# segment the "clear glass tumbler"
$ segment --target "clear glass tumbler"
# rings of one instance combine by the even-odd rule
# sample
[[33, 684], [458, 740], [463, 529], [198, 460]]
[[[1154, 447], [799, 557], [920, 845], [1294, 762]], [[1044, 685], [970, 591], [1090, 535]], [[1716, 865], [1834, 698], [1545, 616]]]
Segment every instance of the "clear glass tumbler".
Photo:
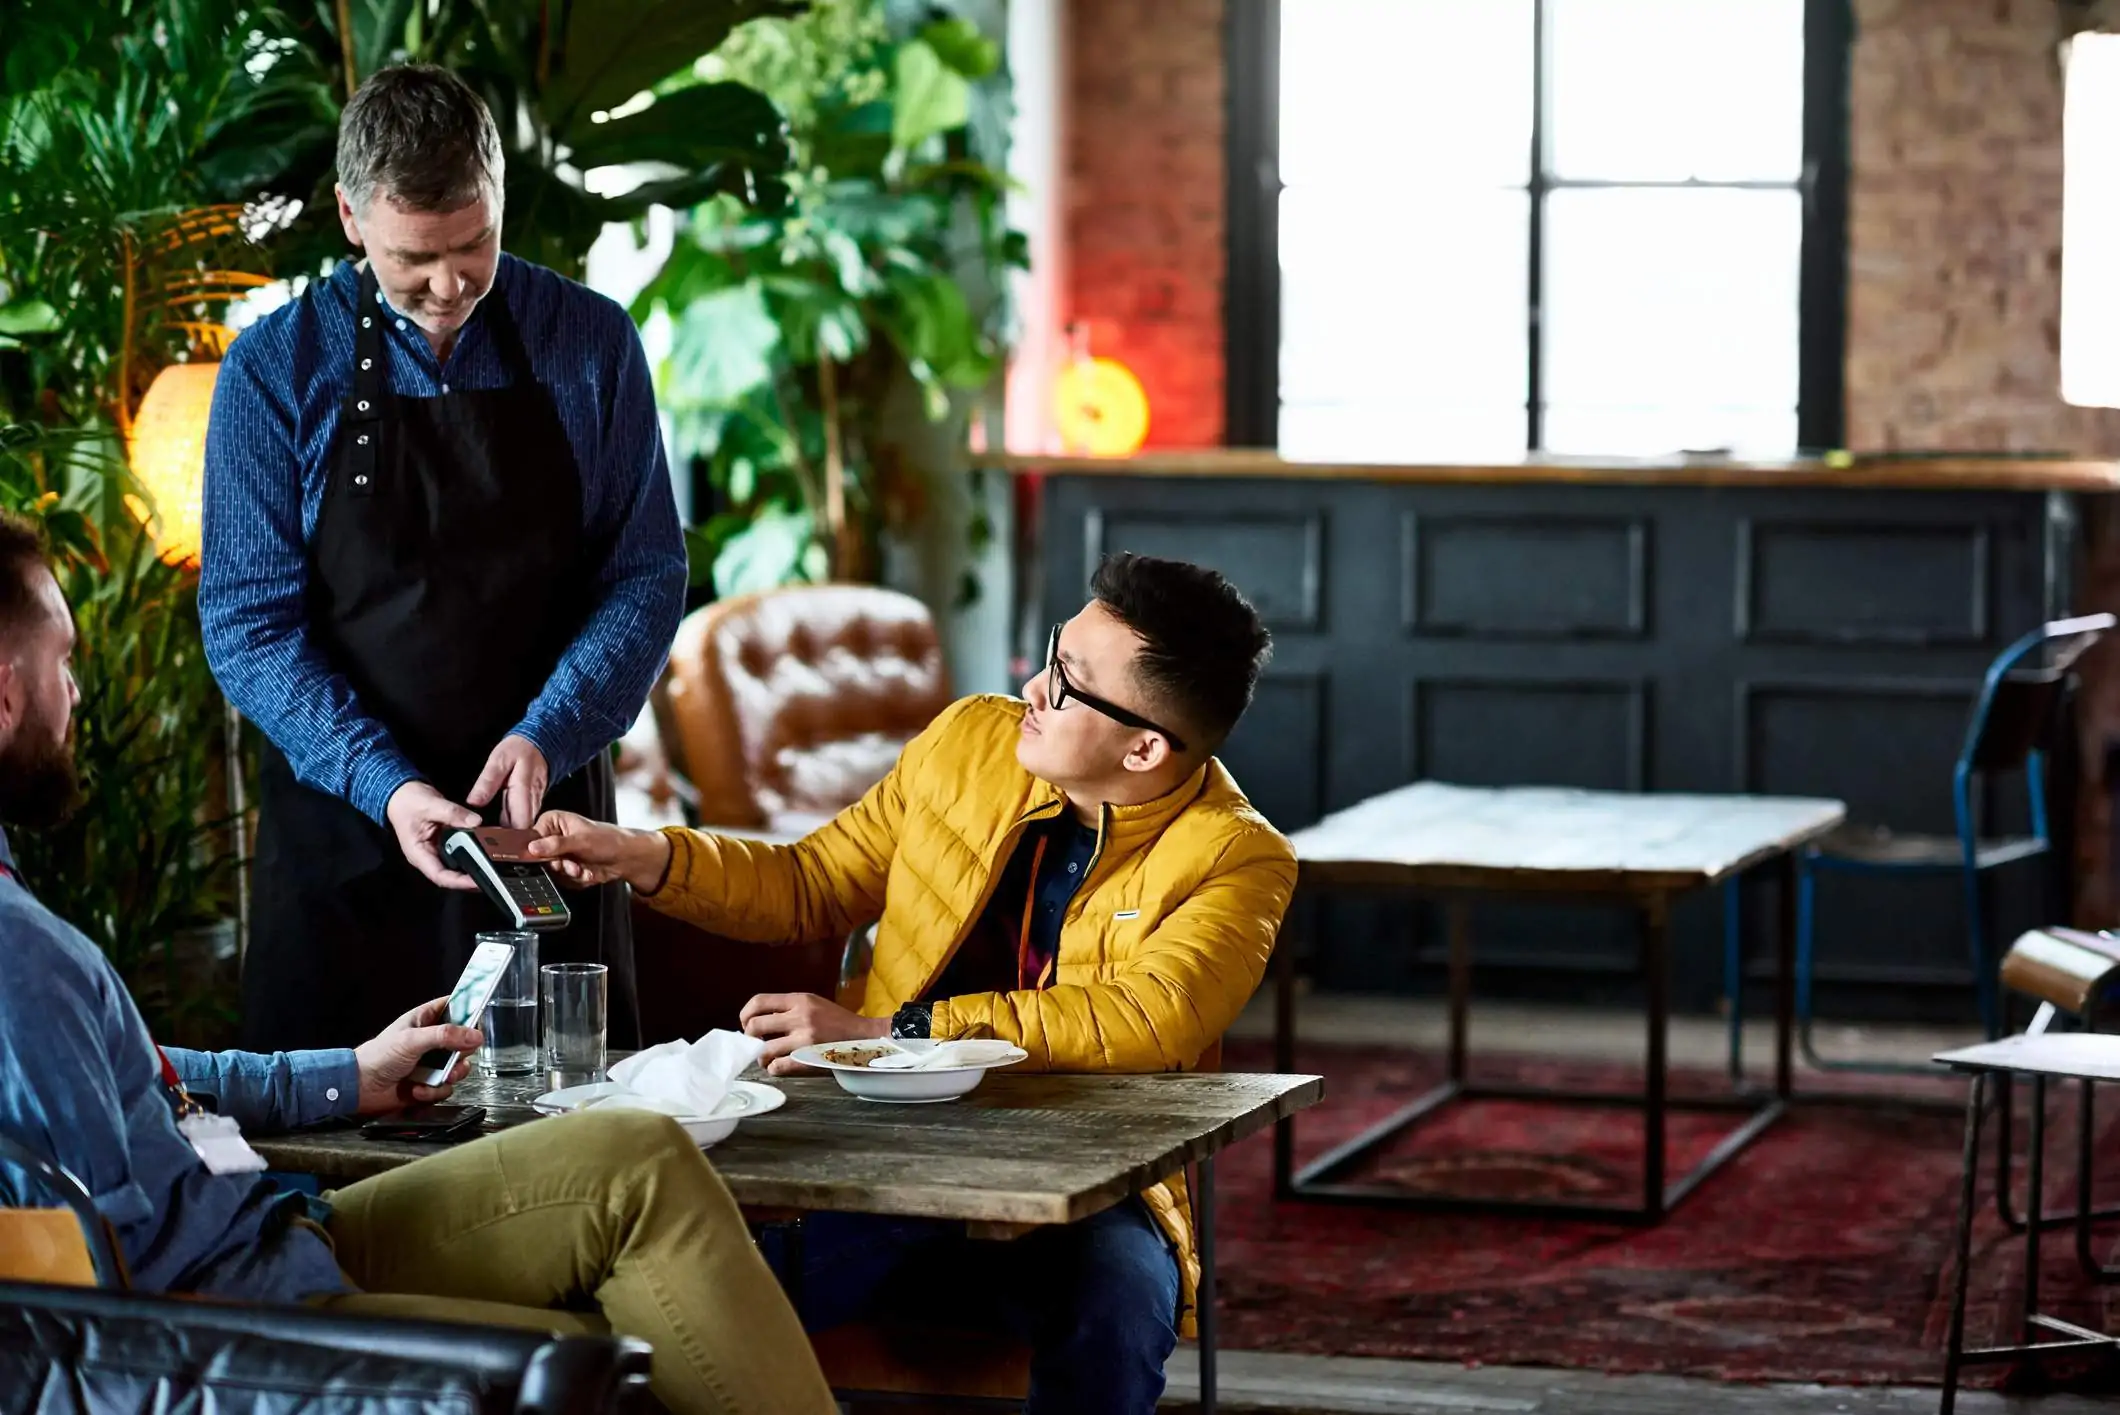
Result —
[[480, 1025], [485, 1041], [479, 1052], [479, 1065], [488, 1075], [526, 1075], [538, 1068], [538, 935], [527, 931], [478, 933], [475, 943], [497, 942], [511, 945], [516, 950], [493, 995]]
[[554, 1090], [603, 1079], [608, 1015], [608, 970], [605, 965], [586, 963], [545, 964], [540, 971], [544, 1051], [549, 1084]]

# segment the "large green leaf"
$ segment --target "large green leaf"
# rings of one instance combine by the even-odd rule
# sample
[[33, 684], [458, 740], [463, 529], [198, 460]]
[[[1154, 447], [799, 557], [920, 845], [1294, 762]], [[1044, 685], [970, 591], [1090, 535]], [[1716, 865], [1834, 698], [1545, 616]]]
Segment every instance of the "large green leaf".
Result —
[[781, 342], [781, 329], [768, 311], [763, 292], [756, 281], [749, 282], [705, 296], [687, 307], [679, 318], [667, 375], [672, 396], [694, 404], [731, 403], [772, 378], [772, 354]]
[[584, 170], [607, 165], [658, 162], [689, 170], [733, 162], [776, 170], [785, 165], [785, 121], [767, 98], [754, 90], [733, 82], [692, 86], [657, 98], [649, 107], [626, 116], [585, 126], [572, 144], [571, 163]]
[[964, 77], [949, 67], [931, 46], [918, 38], [899, 45], [893, 59], [893, 144], [900, 149], [912, 149], [931, 137], [965, 125], [970, 113], [970, 90]]
[[0, 306], [0, 334], [17, 335], [51, 333], [61, 328], [61, 318], [57, 310], [49, 303], [41, 299], [27, 298]]
[[[800, 13], [808, 0], [576, 0], [568, 9], [562, 62], [542, 88], [541, 105], [555, 135], [566, 143], [585, 137], [592, 113], [617, 108], [670, 74], [717, 47], [736, 25], [757, 18]], [[526, 8], [540, 12], [550, 8], [548, 0], [487, 0], [492, 8]]]
[[999, 45], [984, 35], [975, 23], [961, 16], [953, 16], [933, 21], [922, 27], [918, 35], [950, 69], [969, 80], [976, 81], [990, 77], [999, 69], [1001, 55]]
[[742, 283], [744, 278], [725, 254], [705, 249], [694, 240], [678, 240], [662, 267], [637, 295], [629, 310], [636, 323], [645, 323], [658, 306], [680, 312], [709, 295]]
[[774, 588], [805, 578], [805, 563], [814, 538], [812, 518], [803, 510], [774, 506], [759, 510], [748, 526], [727, 538], [714, 562], [713, 575], [717, 593], [724, 598]]

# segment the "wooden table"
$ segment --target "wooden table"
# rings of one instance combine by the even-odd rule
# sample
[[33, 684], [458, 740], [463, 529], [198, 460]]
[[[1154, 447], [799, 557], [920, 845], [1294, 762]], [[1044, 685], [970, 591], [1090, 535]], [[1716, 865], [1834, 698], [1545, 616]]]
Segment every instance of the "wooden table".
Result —
[[[737, 1202], [756, 1218], [817, 1210], [962, 1220], [976, 1237], [1010, 1238], [1039, 1225], [1078, 1222], [1196, 1164], [1194, 1201], [1202, 1272], [1198, 1301], [1202, 1409], [1214, 1409], [1214, 1156], [1223, 1148], [1318, 1101], [1324, 1084], [1319, 1076], [1204, 1073], [1128, 1076], [995, 1074], [954, 1104], [901, 1106], [856, 1100], [825, 1076], [768, 1080], [789, 1096], [785, 1107], [742, 1124], [709, 1155]], [[337, 1129], [253, 1140], [274, 1169], [315, 1174], [328, 1184], [342, 1184], [391, 1170], [435, 1152], [432, 1146], [364, 1139], [354, 1130]], [[488, 1106], [488, 1132], [540, 1119], [527, 1103], [546, 1088], [542, 1077], [474, 1077], [458, 1088], [455, 1100]]]
[[[1783, 1114], [1791, 1093], [1794, 852], [1840, 825], [1846, 812], [1838, 801], [1802, 798], [1597, 792], [1554, 788], [1473, 788], [1422, 781], [1372, 798], [1293, 835], [1301, 891], [1378, 890], [1445, 898], [1448, 924], [1449, 1061], [1445, 1083], [1295, 1173], [1292, 1118], [1278, 1122], [1275, 1143], [1276, 1194], [1420, 1207], [1654, 1223]], [[1466, 1027], [1473, 960], [1465, 899], [1486, 892], [1589, 897], [1632, 909], [1639, 920], [1646, 1021], [1646, 1083], [1640, 1094], [1474, 1084], [1468, 1080]], [[1639, 1204], [1528, 1201], [1420, 1195], [1340, 1179], [1370, 1150], [1454, 1100], [1483, 1098], [1544, 1099], [1572, 1103], [1639, 1105], [1644, 1117], [1643, 1188]], [[1671, 1101], [1667, 1093], [1666, 1039], [1669, 1009], [1669, 912], [1673, 897], [1778, 862], [1783, 878], [1779, 939], [1775, 1082], [1771, 1096]], [[1688, 1174], [1665, 1184], [1666, 1113], [1674, 1106], [1749, 1111], [1749, 1117]], [[1292, 1070], [1295, 1040], [1295, 951], [1286, 937], [1276, 949], [1276, 1069]]]

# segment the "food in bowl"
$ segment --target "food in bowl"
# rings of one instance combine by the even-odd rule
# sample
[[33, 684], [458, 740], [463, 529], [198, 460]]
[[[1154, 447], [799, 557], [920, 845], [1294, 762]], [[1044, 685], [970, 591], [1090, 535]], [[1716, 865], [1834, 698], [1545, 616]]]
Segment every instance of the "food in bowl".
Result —
[[849, 1046], [824, 1050], [821, 1055], [828, 1061], [836, 1065], [855, 1067], [869, 1067], [877, 1058], [897, 1052], [898, 1048], [890, 1046]]

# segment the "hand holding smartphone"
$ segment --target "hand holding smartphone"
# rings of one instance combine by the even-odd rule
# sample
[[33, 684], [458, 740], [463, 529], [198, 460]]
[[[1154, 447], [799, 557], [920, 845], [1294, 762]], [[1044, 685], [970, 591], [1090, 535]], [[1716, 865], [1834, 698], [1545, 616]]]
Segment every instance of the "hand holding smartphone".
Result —
[[[478, 945], [450, 994], [447, 1012], [450, 1023], [476, 1029], [515, 952], [514, 945], [488, 940]], [[423, 1054], [416, 1065], [412, 1078], [419, 1084], [435, 1087], [449, 1085], [450, 1076], [461, 1054], [444, 1050], [435, 1050]]]

